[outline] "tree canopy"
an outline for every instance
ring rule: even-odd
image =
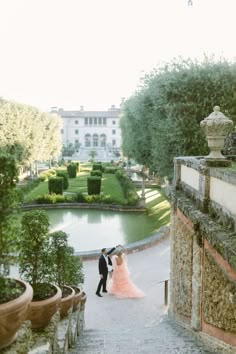
[[[61,148],[61,136],[60,131],[62,124],[61,117],[40,111],[36,108],[30,106],[9,101],[0,98],[0,148],[5,151],[15,156],[18,162],[22,164],[28,165],[36,160],[46,160],[53,156],[57,156],[60,152]]]
[[[226,116],[236,121],[236,63],[230,63],[223,59],[217,61],[213,58],[206,58],[200,63],[191,59],[185,60],[179,58],[164,66],[156,69],[142,79],[142,83],[134,95],[125,102],[121,122],[123,146],[123,151],[126,156],[134,158],[138,163],[143,164],[155,171],[162,177],[173,178],[173,157],[178,156],[191,156],[206,155],[208,150],[206,138],[200,128],[200,122],[212,112],[215,105],[219,105]]]

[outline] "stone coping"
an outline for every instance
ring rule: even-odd
[[[136,242],[131,243],[127,244],[124,246],[128,254],[140,251],[145,249],[156,245],[159,241],[163,239],[169,235],[169,227],[167,226],[163,226],[155,233],[151,236]],[[83,260],[93,260],[98,258],[101,254],[101,249],[97,250],[95,250],[80,252],[76,252],[75,254],[81,258]]]
[[[117,205],[105,204],[101,204],[75,203],[57,203],[53,204],[26,204],[22,205],[22,209],[24,210],[39,209],[66,209],[70,208],[79,209],[89,209],[106,210],[132,212],[145,212],[146,210],[147,209],[142,206],[125,206]]]

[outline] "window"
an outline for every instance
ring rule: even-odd
[[[62,130],[61,128],[61,134],[65,133],[64,132],[63,128]]]
[[[85,147],[90,147],[91,145],[91,138],[90,134],[86,134],[85,137]]]
[[[113,147],[116,146],[116,140],[112,140],[112,145]]]
[[[77,128],[75,131],[75,134],[79,134],[79,132]]]
[[[107,118],[103,117],[103,125],[106,125],[106,119]]]
[[[78,124],[78,120],[75,120],[75,124]]]
[[[87,117],[83,120],[85,121],[85,125],[88,125],[88,118]]]
[[[101,125],[102,123],[102,118],[100,116],[98,119],[98,124]]]
[[[89,125],[92,125],[93,123],[93,118],[91,116],[89,119]]]
[[[97,119],[98,118],[94,117],[94,125],[97,125]]]
[[[113,119],[112,124],[115,125],[116,123],[115,119],[114,121]]]
[[[96,147],[98,146],[98,136],[99,135],[95,134],[93,136],[93,146]]]
[[[116,130],[113,129],[112,132],[113,135],[116,134]]]
[[[79,140],[77,138],[75,141],[75,144],[78,144],[79,142]]]
[[[100,137],[100,145],[101,147],[105,147],[106,145],[106,135],[105,134],[101,134]]]

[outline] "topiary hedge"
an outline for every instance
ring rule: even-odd
[[[90,172],[90,176],[95,176],[102,177],[102,171],[100,170],[93,170]]]
[[[63,181],[64,181],[63,177],[51,177],[50,179],[49,177],[48,184],[49,194],[55,193],[56,194],[63,194]]]
[[[101,177],[93,176],[91,176],[87,178],[87,185],[88,195],[94,195],[100,194],[101,188]]]
[[[69,178],[76,178],[77,172],[77,164],[73,163],[71,163],[67,166],[67,170]]]
[[[69,185],[69,181],[68,172],[65,170],[57,170],[56,172],[56,176],[58,177],[62,177],[63,179],[63,188],[64,190],[68,189]]]

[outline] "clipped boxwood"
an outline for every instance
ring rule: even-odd
[[[105,167],[104,170],[105,173],[114,174],[115,174],[118,169],[119,171],[119,167]]]
[[[102,177],[102,171],[100,170],[92,170],[90,173],[91,176],[95,176]]]
[[[48,181],[48,185],[49,193],[51,194],[55,193],[56,194],[63,194],[63,181],[64,181],[63,177],[50,177]]]
[[[103,167],[101,163],[94,163],[92,169],[93,171],[98,170],[102,172],[103,171]]]
[[[71,163],[67,166],[67,170],[69,178],[76,178],[77,172],[77,164],[73,163]]]
[[[57,170],[56,173],[57,177],[62,177],[63,179],[63,188],[64,190],[68,189],[69,185],[69,181],[68,172],[65,170]]]
[[[93,176],[91,176],[87,178],[87,183],[88,195],[100,194],[101,188],[101,177]]]

